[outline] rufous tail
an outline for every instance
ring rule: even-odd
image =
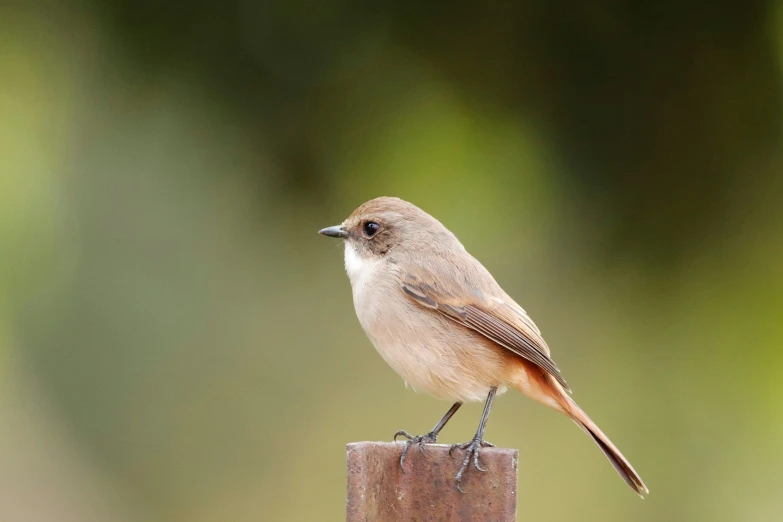
[[[584,431],[593,439],[621,477],[640,497],[650,492],[632,466],[617,448],[589,417],[581,410],[561,384],[543,370],[530,363],[523,361],[520,367],[523,371],[519,372],[512,385],[526,395],[543,404],[567,415]]]
[[[640,497],[650,492],[641,478],[628,461],[604,433],[598,427],[579,407],[570,397],[566,397],[568,413],[577,425],[591,437],[599,447],[621,477]]]

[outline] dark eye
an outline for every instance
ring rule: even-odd
[[[380,229],[380,225],[375,222],[369,221],[364,224],[363,228],[364,232],[367,237],[373,237]]]

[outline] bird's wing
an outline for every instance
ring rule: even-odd
[[[522,308],[512,301],[510,303],[498,298],[487,298],[479,291],[460,285],[459,290],[450,288],[430,272],[424,278],[408,273],[401,277],[401,289],[412,299],[423,306],[436,311],[464,326],[469,328],[536,365],[551,375],[569,392],[571,391],[556,365],[549,355],[549,349],[542,337],[539,330]]]

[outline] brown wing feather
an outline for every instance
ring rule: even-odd
[[[402,280],[401,285],[403,291],[421,305],[434,310],[471,329],[538,366],[557,380],[566,391],[571,391],[566,382],[560,374],[560,370],[549,356],[549,350],[538,329],[521,308],[515,310],[502,301],[478,302],[467,304],[455,304],[458,299],[447,293],[435,282],[431,284],[425,283],[408,273]]]

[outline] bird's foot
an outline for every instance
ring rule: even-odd
[[[403,429],[394,434],[393,439],[396,443],[397,437],[404,437],[408,439],[405,443],[400,459],[400,465],[404,473],[404,464],[410,447],[415,444],[418,445],[419,450],[422,454],[423,452],[424,445],[428,443],[437,443],[437,433],[433,432],[423,435],[413,436]]]
[[[462,444],[456,444],[451,446],[449,450],[449,455],[452,456],[453,452],[458,449],[466,451],[461,467],[455,477],[455,483],[457,488],[460,492],[464,493],[461,487],[461,480],[470,463],[472,458],[473,464],[476,469],[481,472],[488,471],[480,467],[479,462],[479,457],[480,449],[484,447],[494,447],[494,445],[484,440],[477,435],[469,442]]]

